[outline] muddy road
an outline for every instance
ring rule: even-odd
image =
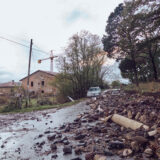
[[[71,122],[79,115],[85,113],[83,112],[88,112],[89,108],[89,106],[85,105],[85,102],[84,102],[79,103],[79,104],[61,109],[57,110],[53,109],[22,114],[16,114],[0,115],[0,159],[3,160],[28,160],[26,159],[33,160],[40,160],[44,159],[45,160],[54,159],[54,152],[50,152],[50,146],[51,144],[46,141],[46,137],[54,133],[57,129],[57,128],[66,123]],[[58,156],[56,159],[62,160],[71,159],[75,157],[75,155],[74,154],[63,156],[63,152],[61,147],[56,147],[58,148],[56,152]],[[36,144],[43,144],[43,147],[37,147]],[[81,157],[82,157],[83,160],[83,154]]]
[[[22,114],[0,115],[0,159],[3,160],[59,160],[134,160],[132,159],[140,160],[159,160],[160,156],[160,100],[153,97],[136,94],[131,95],[122,91],[115,92],[108,92],[96,98],[91,99],[72,106],[57,110],[53,109]],[[148,126],[149,131],[141,127],[135,130],[123,126],[113,121],[111,117],[117,114],[139,122],[141,122]],[[147,134],[152,131],[152,135]]]

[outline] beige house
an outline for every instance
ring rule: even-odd
[[[15,89],[19,88],[21,85],[21,83],[19,82],[14,82],[14,80],[12,80],[12,81],[4,83],[0,83],[0,95],[10,95],[14,93]]]
[[[47,94],[51,94],[55,95],[56,93],[56,88],[54,88],[51,84],[52,81],[54,80],[56,73],[46,71],[38,70],[36,71],[30,75],[29,90],[29,92],[33,94],[42,93]],[[27,82],[28,76],[20,80],[22,83],[22,87],[27,90]]]

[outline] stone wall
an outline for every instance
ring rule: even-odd
[[[0,87],[0,94],[1,94],[9,95],[13,92],[11,91],[15,89],[12,87],[2,87],[4,88]]]
[[[29,88],[30,92],[35,93],[53,94],[56,94],[56,89],[49,84],[54,80],[55,76],[52,75],[44,72],[39,71],[35,73],[30,76],[30,81]],[[26,78],[22,80],[22,86],[26,91],[27,87],[27,78]]]

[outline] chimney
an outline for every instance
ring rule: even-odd
[[[12,80],[12,85],[14,85],[14,80]]]

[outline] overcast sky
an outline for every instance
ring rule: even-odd
[[[21,43],[29,46],[30,39],[33,38],[34,48],[36,47],[49,53],[53,49],[56,55],[62,53],[64,47],[66,47],[68,39],[74,34],[82,30],[87,30],[102,37],[105,32],[106,21],[109,15],[114,9],[118,4],[123,2],[123,0],[0,0],[0,18],[1,22],[0,29],[0,37],[4,37]],[[17,81],[27,75],[27,68],[28,62],[29,48],[17,45],[0,38],[0,82],[9,81],[13,79]],[[33,51],[33,52],[31,67],[31,72],[32,72],[38,69],[46,70],[50,70],[50,61],[45,61],[41,64],[36,63],[39,58],[44,58],[49,56],[39,52]],[[56,71],[56,67],[54,65],[54,71]]]

